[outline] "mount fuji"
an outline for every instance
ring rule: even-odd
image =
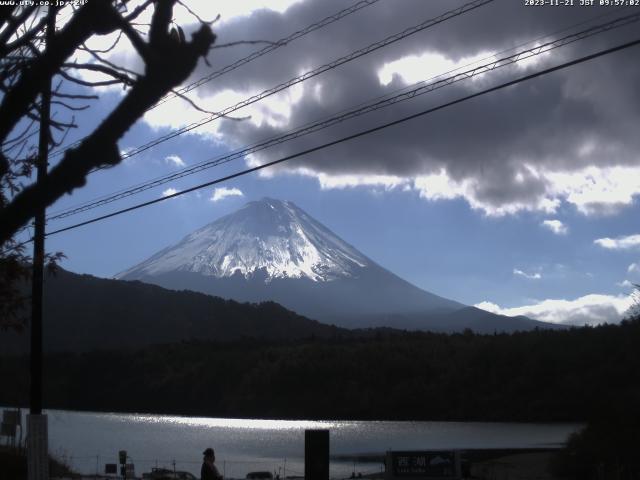
[[[350,245],[291,202],[265,198],[247,204],[237,211],[221,218],[191,233],[175,245],[165,248],[141,263],[117,275],[120,280],[138,280],[176,290],[192,290],[235,300],[249,302],[274,301],[309,318],[349,328],[387,327],[439,331],[458,331],[468,328],[481,332],[525,330],[552,325],[522,317],[505,317],[467,306],[420,289],[382,267]]]

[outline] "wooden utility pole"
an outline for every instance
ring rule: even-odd
[[[34,220],[34,239],[31,306],[30,369],[30,413],[28,417],[28,480],[44,480],[49,478],[48,471],[48,425],[46,415],[42,415],[43,356],[43,330],[42,325],[44,265],[45,249],[44,245],[45,237],[45,206],[36,213]],[[39,143],[39,150],[37,162],[37,182],[42,184],[47,174],[50,131],[51,79],[47,78],[43,80],[41,97]],[[55,32],[56,8],[49,6],[45,42],[45,48],[50,48]]]

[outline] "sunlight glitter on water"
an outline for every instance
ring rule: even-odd
[[[214,418],[198,417],[171,416],[146,414],[132,414],[128,415],[118,414],[108,414],[123,418],[121,421],[154,424],[167,424],[196,427],[209,427],[254,430],[284,430],[329,429],[342,428],[351,424],[354,422],[322,421],[296,420],[255,419]]]

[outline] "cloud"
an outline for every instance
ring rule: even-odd
[[[232,188],[223,187],[219,188],[215,188],[209,200],[213,202],[217,202],[222,200],[228,197],[237,196],[244,196],[243,192],[237,188]]]
[[[180,156],[173,154],[166,157],[165,158],[165,163],[178,168],[181,168],[186,166],[186,164]]]
[[[640,191],[640,137],[635,133],[640,112],[640,67],[630,52],[622,52],[464,103],[269,169],[272,174],[315,175],[322,188],[379,187],[374,179],[392,178],[396,184],[408,185],[428,202],[464,199],[472,208],[491,216],[510,215],[529,210],[553,215],[565,203],[584,215],[614,214],[634,203]],[[304,82],[291,96],[278,94],[272,104],[247,108],[253,120],[242,122],[219,121],[207,128],[213,137],[236,149],[335,114],[349,106],[386,94],[486,56],[605,12],[598,7],[587,10],[565,9],[552,14],[544,9],[523,9],[515,4],[485,6],[447,22],[447,27],[428,30]],[[451,3],[437,1],[412,3],[400,11],[382,3],[363,10],[347,22],[333,24],[330,35],[322,30],[296,41],[296,52],[278,52],[244,66],[242,75],[223,76],[199,88],[199,99],[214,99],[233,91],[238,100],[269,88],[356,49],[451,9]],[[253,155],[251,165],[264,163],[480,90],[534,69],[559,63],[626,38],[627,30],[615,30],[601,36],[527,60],[524,65],[505,68],[453,85]],[[343,7],[337,0],[296,3],[283,13],[258,11],[222,25],[218,34],[228,40],[237,40],[248,31],[257,37],[274,38],[287,35],[295,27],[309,24]],[[217,50],[215,61],[222,65],[233,60],[237,53]],[[602,92],[602,84],[616,84],[616,88]],[[357,25],[379,25],[376,29],[353,28]],[[200,67],[193,80],[206,72]],[[175,115],[163,117],[177,122]]]
[[[178,193],[178,190],[172,187],[170,187],[162,192],[162,196],[164,197]]]
[[[640,273],[640,264],[636,263],[633,263],[629,265],[627,271],[629,273]]]
[[[521,270],[513,268],[513,274],[516,275],[524,277],[528,279],[541,279],[542,277],[540,273],[537,273],[529,274]]]
[[[633,234],[635,235],[622,236],[615,238],[611,238],[607,237],[594,240],[594,243],[606,249],[617,250],[625,250],[640,247],[640,234]]]
[[[511,308],[503,308],[494,303],[486,301],[476,304],[475,306],[490,312],[508,316],[514,316],[523,315],[537,320],[559,324],[580,326],[581,325],[596,325],[606,323],[618,323],[624,318],[626,313],[634,304],[633,297],[626,295],[615,296],[599,294],[589,294],[573,300],[557,299],[547,299],[534,304]]]
[[[564,225],[561,221],[557,220],[544,220],[541,224],[542,226],[551,230],[554,234],[561,235],[565,235],[568,233],[568,229],[566,225]]]
[[[625,288],[633,288],[634,286],[634,284],[627,279],[625,279],[625,280],[616,284],[618,286]]]

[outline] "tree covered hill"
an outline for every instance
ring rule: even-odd
[[[47,276],[44,303],[44,347],[46,351],[87,351],[97,349],[140,348],[148,345],[197,339],[223,341],[235,340],[247,336],[266,340],[332,336],[347,331],[305,318],[273,302],[254,304],[236,302],[189,291],[173,291],[140,282],[127,282],[99,278],[88,275],[80,275],[59,269],[55,277]],[[0,331],[0,348],[7,353],[28,352],[29,332]]]
[[[233,417],[530,421],[583,421],[605,415],[613,409],[635,409],[640,399],[640,321],[634,320],[616,326],[494,335],[375,332],[368,338],[343,338],[268,342],[247,339],[231,342],[190,342],[152,346],[135,351],[51,354],[46,357],[45,405],[50,408],[162,413]],[[27,357],[4,357],[0,363],[0,377],[14,388],[0,391],[0,404],[26,404],[28,388]]]

